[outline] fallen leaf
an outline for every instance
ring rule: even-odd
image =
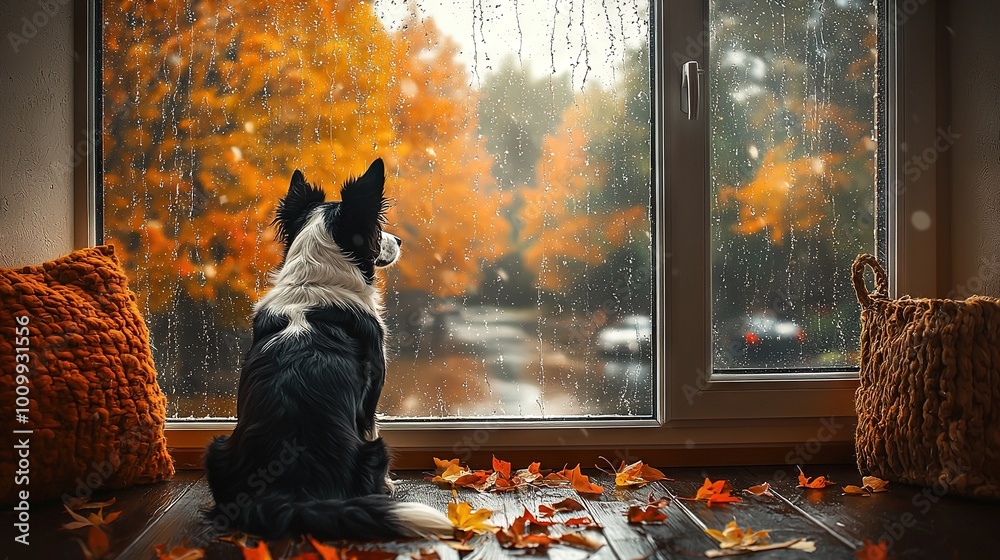
[[[498,459],[494,456],[492,458],[493,470],[498,473],[505,479],[510,479],[511,475],[510,471],[511,465],[509,462]]]
[[[499,478],[500,473],[494,471],[488,474],[483,471],[477,471],[473,475],[481,478],[478,482],[457,483],[457,485],[463,485],[474,489],[480,492],[485,492],[491,489]]]
[[[740,528],[735,520],[728,522],[725,528],[721,531],[714,529],[705,529],[707,534],[720,543],[720,549],[741,548],[745,548],[760,543],[768,538],[769,534],[769,530],[753,531],[749,528],[745,529]]]
[[[547,534],[548,527],[555,522],[537,520],[531,512],[525,508],[523,513],[513,521],[510,527],[497,531],[496,537],[500,544],[506,548],[544,550],[557,541]]]
[[[799,483],[797,487],[803,488],[820,489],[835,484],[822,475],[811,479],[805,476],[800,466],[799,468],[799,478],[798,476]]]
[[[200,560],[205,557],[205,553],[203,549],[178,545],[168,550],[165,544],[161,544],[154,546],[154,551],[157,556],[157,560]]]
[[[726,480],[710,481],[707,477],[702,487],[698,490],[694,499],[706,501],[709,506],[713,504],[721,504],[737,502],[742,502],[740,498],[731,495],[732,487]]]
[[[667,519],[667,515],[662,512],[658,507],[652,506],[641,506],[635,505],[628,508],[626,515],[629,524],[636,524],[658,522]]]
[[[570,533],[566,533],[555,538],[562,544],[590,550],[597,550],[604,546],[604,544],[592,537],[581,532],[574,532]]]
[[[473,511],[471,505],[466,502],[452,502],[448,504],[448,518],[457,530],[482,534],[488,532],[494,532],[497,528],[487,522],[493,511],[486,509],[480,509]]]
[[[769,483],[766,482],[761,484],[749,487],[744,491],[757,496],[767,495],[765,496],[774,496],[771,492]]]
[[[649,482],[666,479],[666,477],[662,472],[639,461],[628,465],[623,461],[621,466],[615,474],[616,486],[640,486]]]
[[[66,510],[75,521],[63,525],[62,528],[68,530],[73,530],[89,526],[100,527],[109,524],[118,518],[121,513],[120,511],[111,513],[106,517],[104,517],[102,508],[99,508],[97,512],[89,514],[85,517],[75,512],[64,504]]]
[[[579,493],[584,494],[600,494],[604,491],[603,487],[591,483],[588,476],[582,474],[579,463],[573,470],[565,469],[559,474],[570,482],[571,486]]]
[[[576,518],[571,518],[563,522],[562,524],[568,527],[600,527],[591,518],[587,517],[574,517]]]
[[[540,517],[549,517],[554,515],[555,513],[579,511],[584,510],[584,507],[578,502],[570,497],[550,505],[539,505]]]
[[[741,548],[734,548],[725,550],[719,549],[711,549],[705,552],[705,556],[711,558],[736,556],[741,555],[764,551],[780,549],[792,549],[810,553],[816,551],[816,545],[814,541],[809,541],[804,538],[800,538],[784,542],[770,544],[752,545]]]
[[[887,559],[888,541],[881,541],[877,544],[873,543],[868,539],[864,539],[864,546],[853,554],[860,560],[883,560]]]
[[[872,493],[888,492],[887,486],[889,482],[873,476],[867,476],[863,477],[863,487],[869,488]]]
[[[459,464],[459,460],[460,459],[456,458],[446,461],[434,457],[433,459],[435,463],[436,470],[436,474],[440,475],[452,467],[457,467],[461,470],[462,468]]]
[[[863,486],[859,487],[854,485],[845,485],[842,489],[846,495],[862,495],[867,496],[875,493],[888,492],[887,486],[888,482],[875,477],[869,476],[867,477],[863,477]]]

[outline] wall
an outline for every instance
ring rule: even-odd
[[[1000,3],[955,1],[950,6],[949,20],[951,75],[951,124],[957,137],[951,155],[951,178],[952,186],[951,209],[951,277],[953,294],[963,298],[966,294],[976,293],[1000,297],[1000,62]]]
[[[45,12],[37,2],[0,0],[2,40],[0,44],[0,98],[3,102],[0,118],[0,267],[20,266],[55,258],[71,250],[73,246],[73,22],[73,1],[53,0]]]
[[[0,266],[16,266],[54,258],[71,250],[73,246],[73,72],[73,1],[53,0],[54,14],[45,13],[36,2],[0,1],[0,13],[4,13],[0,51],[0,97],[4,105],[0,117]],[[950,109],[952,130],[960,136],[950,149],[951,191],[950,271],[948,285],[938,287],[939,295],[961,296],[971,292],[1000,296],[1000,102],[1000,41],[995,31],[1000,28],[1000,3],[955,1],[946,6],[951,66]],[[16,46],[11,45],[12,33],[26,38]]]

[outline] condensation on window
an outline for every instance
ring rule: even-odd
[[[873,139],[876,15],[870,0],[764,1],[710,0],[709,84],[710,108],[712,225],[711,229],[714,366],[717,370],[812,370],[856,368],[861,314],[850,284],[850,265],[858,253],[874,250],[875,144]]]
[[[234,417],[240,363],[249,346],[252,305],[268,289],[267,276],[282,258],[269,222],[295,168],[336,199],[339,185],[378,156],[385,160],[392,204],[386,229],[404,239],[402,259],[381,277],[389,332],[388,375],[379,410],[390,417],[481,417],[648,416],[652,414],[653,293],[651,235],[650,14],[645,0],[390,1],[150,2],[103,3],[103,99],[105,236],[121,250],[150,331],[158,373],[172,419]]]

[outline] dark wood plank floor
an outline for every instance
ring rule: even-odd
[[[651,484],[639,489],[615,489],[612,478],[599,473],[592,479],[607,489],[598,498],[582,499],[570,488],[525,489],[515,493],[482,494],[461,489],[458,498],[494,511],[493,524],[507,526],[527,508],[537,514],[539,505],[571,497],[581,500],[590,516],[604,528],[590,533],[605,546],[593,553],[563,546],[552,547],[546,556],[558,560],[620,560],[701,557],[714,544],[701,527],[721,528],[733,518],[743,527],[772,530],[772,541],[804,537],[816,541],[815,553],[784,550],[764,552],[754,555],[766,559],[809,558],[816,560],[851,558],[864,539],[889,542],[889,559],[974,559],[998,557],[992,527],[1000,517],[1000,505],[936,495],[932,489],[890,484],[890,492],[868,497],[843,496],[839,486],[822,490],[797,489],[794,467],[739,467],[663,469],[674,480]],[[180,471],[172,480],[159,484],[96,495],[94,500],[117,498],[110,511],[121,511],[121,516],[108,526],[111,543],[109,558],[154,559],[153,547],[159,544],[206,547],[209,558],[242,558],[235,545],[217,540],[222,533],[199,514],[212,503],[202,471]],[[71,520],[59,502],[34,505],[29,548],[13,543],[11,512],[4,524],[4,543],[1,549],[5,558],[58,559],[85,558],[77,539],[85,539],[85,530],[66,531],[59,528]],[[664,523],[640,526],[628,525],[623,514],[629,505],[644,503],[649,496],[693,496],[705,477],[729,480],[737,490],[770,480],[775,496],[746,496],[743,503],[708,508],[704,503],[671,500]],[[423,481],[421,473],[400,473],[396,497],[401,500],[422,502],[445,510],[452,493]],[[428,540],[359,545],[397,552],[404,560],[420,550],[435,549],[442,560],[459,559],[458,552],[442,544]],[[491,534],[472,539],[476,549],[463,556],[469,560],[489,560],[522,555],[502,548]],[[852,466],[810,466],[807,475],[827,475],[841,484],[860,484],[860,477]],[[292,541],[271,544],[271,553],[276,560],[311,549]]]

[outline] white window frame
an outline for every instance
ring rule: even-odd
[[[660,450],[673,455],[674,451],[747,447],[752,446],[773,450],[771,461],[780,462],[795,445],[814,440],[832,425],[850,425],[854,416],[853,396],[857,386],[857,371],[818,374],[798,373],[735,375],[705,375],[711,371],[708,146],[706,118],[690,121],[680,110],[680,69],[676,60],[695,60],[708,69],[707,0],[650,0],[657,79],[654,84],[654,145],[657,150],[653,172],[658,203],[655,212],[654,232],[657,346],[654,418],[644,419],[493,420],[389,421],[382,423],[382,433],[398,454],[419,453],[420,460],[404,463],[403,467],[424,468],[430,451],[459,456],[466,450],[553,452],[565,457],[607,454],[609,450]],[[880,208],[887,213],[888,238],[880,257],[887,262],[892,293],[936,294],[936,287],[939,183],[936,172],[924,172],[916,182],[904,182],[899,146],[932,146],[936,129],[934,89],[935,67],[922,62],[933,59],[936,0],[926,0],[916,12],[906,14],[905,26],[883,25],[888,54],[885,74],[890,84],[883,93],[888,126],[880,132],[880,156],[886,160],[883,180],[894,186]],[[101,75],[97,35],[101,19],[99,0],[86,0],[85,11],[77,10],[77,47],[87,54],[76,73],[78,97],[76,117],[80,136],[99,129],[97,89]],[[76,246],[95,245],[100,209],[98,150],[90,151],[87,165],[76,168]],[[213,437],[230,432],[234,422],[167,422],[169,447],[196,455]],[[906,218],[918,209],[930,213],[932,229],[918,232]],[[854,428],[837,430],[824,441],[840,442],[846,454]],[[898,21],[896,1],[878,2],[888,21]],[[715,463],[745,461],[742,456],[719,457]],[[691,45],[699,46],[700,52],[690,52]]]

